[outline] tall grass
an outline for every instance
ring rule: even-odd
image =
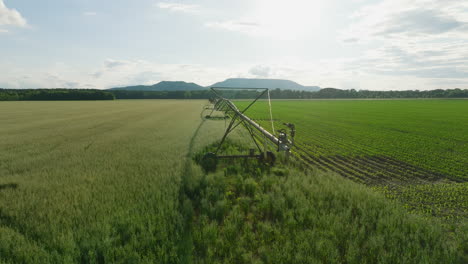
[[[17,186],[0,188],[0,262],[14,263],[179,263],[178,247],[183,221],[179,212],[179,195],[180,177],[183,173],[190,140],[200,122],[198,114],[204,102],[141,100],[137,101],[83,102],[6,102],[0,104],[0,186]]]

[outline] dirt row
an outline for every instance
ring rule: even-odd
[[[315,155],[310,151],[300,146],[296,146],[294,154],[298,157],[305,163],[314,167],[322,171],[332,171],[344,177],[367,185],[382,186],[402,185],[435,183],[441,181],[452,181],[450,178],[440,173],[431,171],[384,155],[357,155],[353,156],[333,155],[326,156],[324,155]]]

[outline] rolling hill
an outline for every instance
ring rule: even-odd
[[[284,90],[296,90],[313,91],[317,91],[321,88],[317,86],[304,86],[293,81],[288,80],[276,79],[259,79],[237,78],[231,78],[221,82],[219,82],[212,85],[209,87],[225,87],[248,88],[267,88],[274,89],[278,88]]]
[[[188,91],[201,90],[205,90],[206,88],[197,84],[193,83],[189,83],[182,81],[162,81],[158,83],[150,86],[141,85],[122,87],[112,88],[108,90],[122,90],[143,91]]]

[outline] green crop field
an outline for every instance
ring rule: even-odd
[[[465,263],[468,259],[468,226],[466,222],[467,101],[273,101],[273,112],[279,128],[281,121],[297,123],[297,160],[287,163],[280,160],[274,168],[265,167],[254,161],[227,161],[214,172],[204,172],[197,163],[197,157],[212,149],[223,133],[225,120],[203,121],[200,112],[207,101],[187,100],[118,100],[112,101],[38,102],[0,102],[0,263]],[[237,130],[226,146],[233,153],[249,148],[245,130]],[[268,118],[260,106],[247,113],[256,119]],[[428,217],[428,209],[445,217]],[[457,221],[446,221],[450,215]]]
[[[277,127],[281,127],[281,123],[286,121],[295,123],[297,127],[297,152],[310,154],[309,161],[320,168],[335,167],[340,173],[355,180],[373,184],[385,182],[406,181],[405,176],[415,181],[432,181],[442,178],[454,181],[468,181],[468,101],[464,100],[374,100],[368,101],[340,100],[338,101],[275,101],[273,109]],[[252,118],[269,119],[266,105],[257,104],[247,112]],[[377,177],[369,172],[380,171],[377,163],[389,168]],[[266,127],[272,128],[268,121],[258,121]]]
[[[468,100],[315,100],[313,101],[275,101],[273,109],[275,119],[274,124],[277,128],[283,128],[282,123],[287,122],[295,123],[297,131],[295,153],[298,158],[322,171],[332,171],[357,182],[373,186],[393,197],[402,198],[407,207],[429,214],[464,220],[468,218]],[[246,113],[271,131],[267,102],[259,102]],[[245,106],[247,102],[236,102],[241,106]]]

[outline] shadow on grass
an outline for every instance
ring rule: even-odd
[[[18,184],[14,183],[10,183],[6,184],[0,184],[0,190],[11,189],[16,189],[18,188]]]

